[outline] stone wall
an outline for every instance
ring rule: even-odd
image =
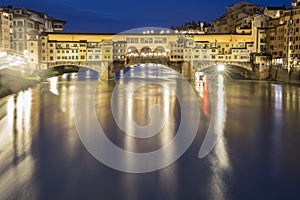
[[[269,79],[277,81],[285,82],[290,83],[300,83],[300,69],[298,68],[292,68],[289,73],[288,70],[280,67],[281,66],[271,66],[269,72]]]

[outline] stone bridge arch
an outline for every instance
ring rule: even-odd
[[[104,80],[106,80],[111,79],[113,67],[114,66],[112,61],[88,61],[84,62],[62,62],[48,63],[47,69],[54,69],[60,67],[77,67],[89,69],[93,70],[99,73],[100,78]]]
[[[140,53],[141,56],[152,56],[152,51],[151,47],[147,46],[145,46],[141,48]]]
[[[166,49],[168,49],[162,46],[157,46],[154,50],[154,56],[167,56],[167,52]]]
[[[127,56],[132,57],[134,56],[138,56],[139,55],[139,51],[137,47],[135,46],[129,46],[127,49]]]
[[[192,63],[193,67],[195,67],[199,69],[200,70],[211,67],[214,67],[220,65],[235,67],[240,68],[244,70],[251,71],[253,71],[253,65],[251,63],[247,62],[225,62],[219,61],[221,62],[205,61],[198,61],[200,62],[196,62]]]
[[[224,65],[224,73],[228,75],[235,75],[240,76],[244,78],[248,78],[251,77],[253,71],[252,70],[252,65],[245,65],[237,63],[210,63],[212,64],[202,65],[199,69],[198,67],[197,71],[201,71],[209,73],[213,73],[218,72],[218,69],[217,69],[219,65]]]

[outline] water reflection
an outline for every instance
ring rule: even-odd
[[[57,86],[58,88],[58,79],[59,77],[58,76],[56,77],[49,78],[50,82],[50,87],[49,91],[56,95],[60,94],[58,92]]]
[[[204,158],[207,154],[211,152],[217,142],[219,138],[223,133],[225,120],[226,118],[226,108],[224,85],[223,75],[219,74],[217,78],[217,80],[211,79],[209,85],[209,89],[211,104],[211,119],[207,133],[200,150],[199,155],[200,158]],[[216,89],[217,86],[217,91]]]
[[[275,97],[274,95],[275,108],[277,111],[282,110],[282,86],[280,85],[276,85],[275,84],[274,89]]]
[[[205,159],[197,159],[202,134],[181,158],[171,165],[156,172],[141,174],[130,174],[118,172],[99,163],[85,149],[78,138],[73,120],[71,103],[74,90],[73,81],[61,80],[53,81],[57,94],[50,91],[51,81],[1,100],[0,117],[0,199],[85,199],[240,199],[254,199],[268,197],[275,199],[299,199],[298,188],[300,178],[298,157],[300,142],[299,132],[300,104],[300,92],[299,87],[261,82],[239,81],[224,81],[222,76],[208,83],[214,88],[209,90],[201,89],[203,118],[212,118],[211,128],[218,134],[217,143]],[[156,84],[150,85],[137,91],[131,101],[117,101],[120,118],[126,118],[130,112],[138,124],[143,125],[149,123],[148,108],[157,103],[163,105],[163,112],[169,116],[162,132],[145,141],[126,136],[116,125],[109,110],[113,83],[100,82],[95,96],[97,115],[110,140],[129,151],[138,152],[148,152],[159,148],[170,141],[173,137],[179,121],[180,111],[172,92],[164,90]],[[86,122],[91,120],[90,113],[84,112],[91,109],[90,100],[84,96],[79,96],[85,103],[81,105],[82,110],[81,119]],[[91,80],[82,80],[82,89],[89,90]],[[130,167],[135,164],[128,158],[119,158]],[[156,77],[160,73],[143,71],[143,76],[149,75]],[[164,155],[166,160],[176,149]],[[126,91],[118,93],[126,99]],[[210,103],[209,91],[214,97]],[[209,116],[213,108],[215,116]],[[125,79],[119,81],[128,84]],[[166,83],[173,80],[167,78]],[[127,125],[128,130],[133,128]]]
[[[216,156],[208,156],[212,166],[213,174],[210,179],[211,183],[209,184],[212,188],[211,189],[214,195],[214,199],[227,199],[226,185],[224,182],[224,174],[230,170],[230,162],[227,150],[227,144],[226,139],[224,135],[224,125],[226,118],[226,112],[227,108],[225,96],[224,79],[222,75],[220,74],[217,81],[217,90],[216,95],[212,95],[213,100],[211,101],[216,101],[216,104],[211,104],[217,108],[214,109],[212,114],[217,116],[211,116],[214,118],[213,123],[214,128],[213,129],[218,138],[215,146],[213,152]]]
[[[14,191],[15,189],[20,187],[31,179],[34,171],[34,161],[30,155],[31,135],[31,127],[32,95],[32,91],[33,90],[29,89],[25,91],[21,91],[18,95],[14,96],[10,96],[7,100],[6,107],[6,117],[2,118],[0,122],[0,147],[1,145],[0,154],[0,175],[1,179],[0,184],[0,191],[2,198],[6,199],[7,195],[13,196],[14,195],[18,195]],[[32,188],[33,189],[28,190],[28,194],[34,195],[36,189]],[[12,183],[13,184],[17,182],[18,183],[15,187],[11,187]]]

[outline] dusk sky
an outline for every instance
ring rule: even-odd
[[[22,7],[32,9],[46,13],[53,17],[67,21],[65,32],[121,32],[129,29],[148,26],[168,28],[172,25],[180,25],[187,21],[193,21],[191,20],[208,22],[219,17],[226,12],[226,6],[239,2],[239,0],[229,0],[225,1],[215,0],[147,0],[149,1],[137,0],[84,0],[80,1],[76,0],[1,0],[0,5],[11,5],[14,7]],[[290,8],[291,0],[251,0],[247,2],[265,6],[278,6],[285,5]]]

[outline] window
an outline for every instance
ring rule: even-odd
[[[23,26],[23,21],[17,21],[17,26]]]
[[[53,56],[50,56],[50,60],[52,61],[53,60]]]
[[[50,53],[53,53],[53,50],[50,50]]]
[[[82,55],[81,54],[80,59],[85,59],[85,57],[86,56]]]
[[[60,56],[57,56],[57,59],[60,60]]]

